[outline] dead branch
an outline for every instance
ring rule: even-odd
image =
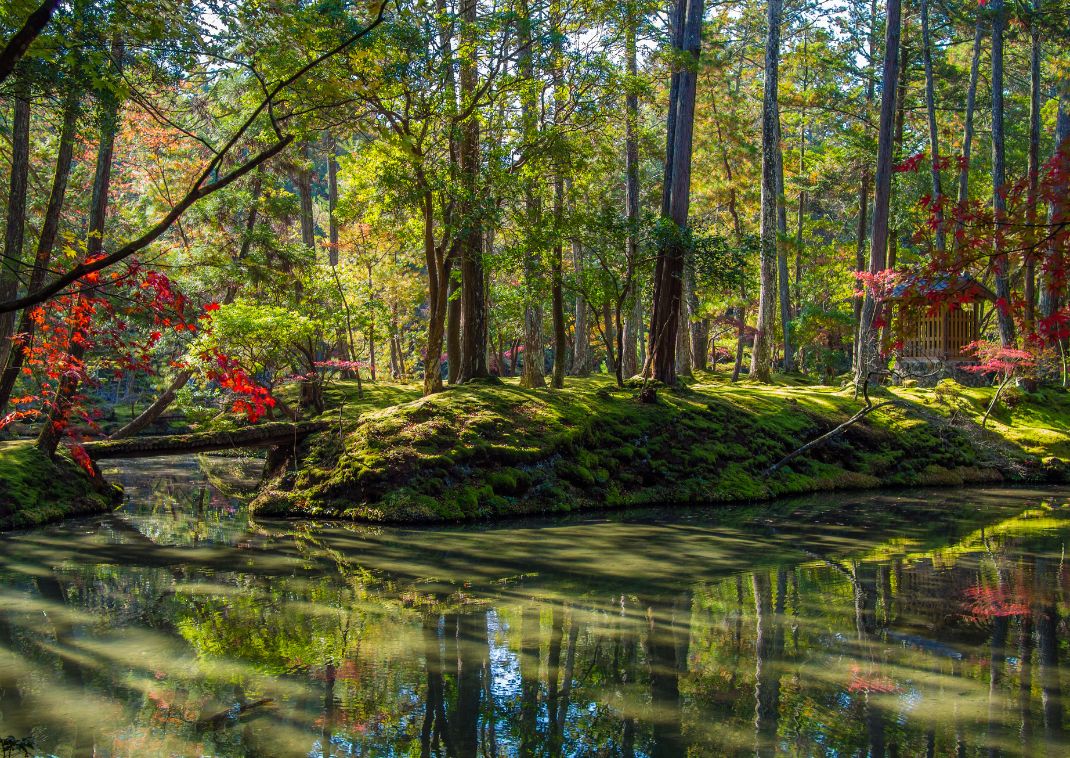
[[[763,476],[769,476],[787,463],[810,450],[819,446],[830,439],[840,434],[850,427],[863,419],[872,412],[884,407],[901,402],[896,400],[889,400],[874,404],[868,394],[868,386],[871,375],[876,372],[869,372],[863,384],[863,394],[865,406],[846,421],[825,434],[799,447],[762,472]]]

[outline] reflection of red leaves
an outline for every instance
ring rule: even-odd
[[[898,686],[894,681],[875,670],[863,671],[861,667],[853,663],[850,668],[851,677],[848,686],[848,691],[852,693],[877,693],[884,694],[893,693],[898,690]]]
[[[964,605],[965,612],[964,616],[969,619],[978,622],[1000,617],[1024,616],[1030,612],[1029,604],[1021,597],[1016,597],[1002,587],[977,585],[966,589]]]

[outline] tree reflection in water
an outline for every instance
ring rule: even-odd
[[[456,756],[899,755],[1066,755],[1061,668],[1067,661],[1063,548],[1070,533],[1067,492],[979,491],[786,503],[779,510],[668,512],[467,529],[395,530],[306,523],[253,523],[237,502],[189,469],[133,488],[139,501],[113,517],[0,538],[0,735],[33,736],[38,753],[61,755],[386,755]]]

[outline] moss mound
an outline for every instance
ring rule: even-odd
[[[68,517],[103,513],[111,510],[121,501],[122,491],[116,486],[105,483],[99,476],[92,480],[79,465],[62,454],[52,461],[29,442],[0,442],[0,531],[31,527]]]
[[[720,384],[704,379],[678,391],[659,390],[656,404],[638,403],[633,389],[618,390],[604,379],[570,379],[565,389],[524,390],[513,383],[468,385],[350,418],[336,430],[310,438],[299,469],[265,488],[252,505],[259,515],[339,517],[379,522],[453,521],[584,508],[752,500],[819,491],[884,486],[934,485],[1063,476],[1062,457],[1070,448],[1070,424],[1054,425],[1047,442],[1020,444],[1012,436],[980,430],[971,420],[918,389],[897,391],[899,403],[870,414],[865,421],[766,477],[762,472],[793,449],[841,424],[861,406],[850,392],[821,387]],[[1070,421],[1070,401],[1064,392],[1057,401],[1045,396],[1045,423],[1055,414]],[[1027,399],[1009,413],[1029,419],[1038,412]]]

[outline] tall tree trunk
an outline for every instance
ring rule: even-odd
[[[666,144],[661,210],[662,216],[669,216],[674,165],[675,135],[678,116],[680,81],[683,71],[674,66],[670,79],[670,83],[666,124]],[[674,0],[669,21],[672,48],[676,51],[683,51],[688,0]]]
[[[992,206],[997,228],[993,243],[993,269],[997,302],[997,320],[1002,344],[1006,347],[1015,345],[1015,327],[1010,309],[1011,297],[1008,257],[1006,253],[1004,235],[998,232],[998,225],[1005,220],[1006,208],[1004,193],[1006,184],[1004,116],[1004,34],[1007,16],[1004,0],[993,0],[991,4],[992,20],[991,69],[992,103],[991,110],[992,116],[991,133],[992,155],[991,177],[992,181]]]
[[[801,291],[803,270],[803,226],[807,191],[804,184],[800,188],[798,199],[795,247],[794,308],[793,315],[797,316],[802,311],[802,295]],[[799,139],[800,158],[799,165],[800,182],[805,182],[807,122],[806,103],[809,84],[808,37],[804,35],[803,42],[803,74],[802,78],[803,98]]]
[[[893,144],[893,165],[903,161],[903,148],[905,132],[906,106],[909,81],[909,65],[911,58],[909,42],[909,5],[907,11],[903,14],[898,77],[896,92],[896,111]],[[882,347],[889,344],[893,318],[893,304],[887,300],[879,308],[879,319],[884,324],[879,331],[879,339]],[[894,271],[897,265],[899,244],[902,231],[898,226],[892,226],[889,231],[888,248],[886,263],[887,269]],[[896,196],[896,186],[893,180],[890,205]]]
[[[974,130],[973,122],[976,106],[976,94],[979,75],[981,46],[983,34],[983,15],[978,13],[975,29],[964,119],[964,129],[962,147],[962,159],[958,181],[958,205],[963,206],[969,201],[969,172]],[[962,228],[963,220],[957,220],[955,226],[956,232]],[[958,243],[957,236],[953,243],[953,250],[957,250]]]
[[[776,141],[775,145],[777,204],[777,277],[783,344],[783,371],[789,372],[794,370],[794,351],[791,339],[791,325],[792,311],[787,250],[784,243],[787,236],[787,221],[782,143],[782,136],[778,102],[773,102],[776,109]]]
[[[942,257],[946,249],[946,232],[944,227],[943,196],[941,179],[939,139],[936,114],[932,54],[932,44],[929,25],[929,0],[921,0],[922,47],[925,76],[925,94],[930,148],[933,216],[936,223],[935,240],[937,254]]]
[[[473,102],[477,95],[478,81],[478,65],[475,53],[477,42],[477,0],[462,0],[461,40],[463,48],[474,51],[462,60],[460,71],[461,98],[468,114],[461,126],[461,135],[459,147],[459,165],[464,193],[462,229],[459,236],[459,248],[461,268],[463,321],[462,325],[461,366],[458,381],[462,383],[470,380],[489,376],[486,360],[487,346],[487,319],[481,212],[478,196],[478,180],[480,173],[480,124]]]
[[[522,180],[526,213],[525,248],[523,256],[524,330],[524,360],[520,386],[528,388],[545,387],[543,351],[543,286],[539,271],[542,249],[542,200],[539,194],[538,179],[529,175]],[[521,0],[518,27],[519,48],[518,59],[518,71],[525,85],[521,95],[521,116],[524,141],[530,146],[534,146],[538,137],[537,93],[534,72],[532,21],[527,0]]]
[[[767,31],[765,51],[765,75],[762,117],[762,166],[760,244],[760,285],[757,330],[752,347],[751,378],[762,382],[770,382],[772,369],[772,345],[775,327],[776,288],[778,260],[778,173],[779,133],[777,97],[782,0],[769,0],[767,11]]]
[[[708,366],[708,348],[710,324],[709,319],[701,317],[699,300],[696,289],[693,268],[686,271],[687,280],[686,301],[690,325],[690,355],[693,370],[705,371]]]
[[[17,296],[21,273],[21,267],[25,230],[30,142],[30,85],[26,75],[20,73],[15,80],[11,141],[11,166],[3,253],[4,257],[0,264],[0,301],[12,300]],[[11,352],[16,313],[12,311],[0,315],[0,366],[6,366]]]
[[[301,239],[301,243],[308,253],[309,260],[315,261],[315,239],[314,212],[312,192],[312,175],[310,149],[309,142],[302,143],[301,154],[302,163],[295,178],[299,197],[299,220]],[[299,302],[304,298],[304,284],[300,271],[294,272],[293,281],[294,298]]]
[[[114,155],[114,144],[119,126],[119,112],[121,104],[117,96],[109,91],[101,95],[102,107],[99,143],[89,213],[86,249],[86,259],[102,255],[109,192]],[[76,340],[72,334],[69,360],[53,399],[51,407],[36,441],[37,448],[50,457],[54,455],[65,430],[84,369],[86,346],[85,340]],[[116,34],[111,43],[112,64],[120,74],[123,66],[124,46],[122,38]]]
[[[890,84],[898,81],[899,55],[901,27],[901,0],[888,0],[885,47],[882,80],[882,89],[875,184],[873,228],[870,252],[869,271],[875,274],[885,269],[888,243],[896,96],[896,88]],[[882,369],[882,361],[877,331],[874,323],[878,304],[872,292],[866,290],[861,316],[855,384],[859,386],[865,381],[870,371]]]
[[[551,277],[554,343],[554,356],[552,382],[553,388],[563,388],[566,365],[566,354],[568,349],[564,310],[563,273],[563,244],[559,231],[552,252]],[[554,204],[555,226],[559,230],[563,227],[563,181],[560,175],[555,179],[555,197]]]
[[[1035,332],[1036,307],[1036,247],[1039,237],[1035,231],[1038,218],[1039,185],[1040,101],[1041,74],[1040,65],[1041,57],[1040,24],[1040,0],[1036,0],[1030,20],[1030,107],[1028,163],[1027,218],[1030,230],[1028,238],[1028,248],[1025,253],[1025,269],[1023,298],[1025,302],[1024,323],[1024,330],[1027,336]]]
[[[686,0],[687,7],[683,17],[683,49],[688,53],[688,66],[680,71],[677,98],[674,109],[670,104],[670,118],[674,118],[671,153],[671,178],[667,216],[683,234],[687,229],[690,195],[690,180],[697,70],[701,44],[703,0]],[[653,366],[654,378],[668,385],[676,384],[675,348],[682,300],[682,279],[685,250],[679,241],[674,240],[659,249],[655,273],[653,315],[651,320],[649,361]]]
[[[462,321],[461,286],[459,272],[453,270],[459,266],[455,252],[455,248],[451,246],[450,260],[445,261],[450,274],[448,283],[443,281],[440,285],[448,290],[446,309],[446,327],[447,381],[452,385],[457,383],[462,363],[461,326]],[[452,46],[452,27],[448,24],[440,24],[439,43],[448,64],[444,67],[447,99],[446,109],[451,118],[456,117],[457,103],[457,86],[454,71],[454,54]],[[459,145],[453,129],[449,135],[449,174],[452,181],[459,182]],[[448,9],[445,0],[436,0],[436,8],[439,15],[446,16]]]
[[[551,252],[551,301],[553,333],[554,337],[552,387],[563,389],[566,365],[567,338],[564,309],[563,274],[564,178],[565,167],[559,163],[555,168],[553,209],[554,243]],[[559,1],[555,0],[550,6],[554,58],[552,68],[554,95],[554,124],[559,127],[563,122],[567,96],[563,75],[563,55],[562,9]]]
[[[67,185],[71,169],[81,97],[80,92],[72,88],[65,103],[62,129],[59,140],[54,178],[45,212],[34,261],[26,291],[36,291],[44,282],[58,234]],[[0,377],[0,417],[5,414],[13,389],[34,336],[35,323],[30,316],[32,309],[27,309],[22,312],[5,367]]]
[[[423,230],[423,243],[428,279],[429,311],[424,361],[423,394],[428,395],[442,390],[441,357],[444,337],[450,274],[450,260],[446,252],[434,242],[434,198],[431,188],[424,182],[424,192],[422,200]],[[457,360],[456,356],[450,355],[449,361]]]
[[[328,178],[329,241],[328,260],[330,266],[335,267],[339,264],[339,230],[336,215],[338,196],[338,185],[337,176],[338,172],[337,149],[337,144],[333,134],[327,134]]]
[[[690,287],[691,283],[688,276],[688,269],[691,264],[685,257],[680,307],[679,305],[679,325],[677,331],[676,354],[676,373],[678,377],[692,377],[693,370],[691,354],[691,323],[689,315],[688,302],[690,295]]]
[[[1070,221],[1070,180],[1063,172],[1060,184],[1051,194],[1048,210],[1048,219],[1049,239],[1046,253],[1053,258],[1062,254],[1055,235],[1051,233],[1057,225]],[[1056,120],[1054,153],[1070,157],[1070,80],[1065,80],[1060,83],[1059,101]],[[1041,318],[1048,318],[1059,309],[1063,300],[1066,296],[1065,284],[1060,288],[1056,288],[1049,271],[1043,271],[1039,284],[1039,310]]]
[[[447,371],[447,381],[452,385],[457,383],[462,362],[461,331],[462,320],[461,285],[459,276],[451,275],[448,285],[448,295],[446,335]]]
[[[581,292],[576,293],[572,373],[576,376],[587,376],[590,371],[590,356],[588,310],[588,305]],[[573,238],[571,242],[573,265],[573,272],[577,279],[582,279],[584,272],[584,259],[582,246],[578,240]]]
[[[638,95],[635,90],[637,73],[637,32],[638,20],[634,2],[629,1],[625,6],[625,46],[626,68],[629,78],[625,96],[625,187],[626,215],[629,226],[626,248],[627,269],[629,273],[634,272],[638,255],[639,192]],[[630,377],[639,373],[637,354],[642,315],[636,283],[633,275],[628,282],[630,286],[626,298],[628,308],[624,326],[621,361],[623,376]]]
[[[615,326],[615,322],[614,310],[607,299],[603,304],[602,311],[604,327],[604,337],[607,354],[606,363],[607,373],[620,376],[619,357],[616,351],[616,345],[618,340]]]
[[[868,225],[867,215],[869,204],[869,197],[871,178],[870,166],[867,159],[862,169],[859,188],[858,217],[856,236],[856,255],[855,268],[856,274],[860,274],[867,269],[866,248]],[[877,16],[877,0],[871,0],[870,9],[870,24],[868,36],[869,63],[867,67],[866,99],[865,112],[867,123],[875,93],[876,38]],[[864,295],[853,298],[854,332],[854,343],[852,349],[852,370],[857,373],[859,365],[860,352],[861,318],[864,299]]]

